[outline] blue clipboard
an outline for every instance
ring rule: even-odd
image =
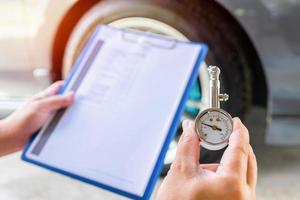
[[[161,172],[163,166],[164,158],[167,152],[170,143],[173,139],[176,133],[177,128],[185,108],[185,104],[188,98],[189,91],[196,80],[197,76],[200,66],[204,59],[207,53],[208,49],[206,45],[201,43],[191,43],[194,45],[201,45],[201,49],[197,58],[190,77],[185,89],[178,108],[176,113],[174,117],[166,138],[163,144],[163,146],[160,152],[153,171],[147,185],[143,196],[138,196],[129,192],[118,189],[89,179],[60,169],[40,162],[30,158],[26,156],[26,154],[37,135],[39,131],[33,135],[29,142],[26,146],[22,154],[21,159],[25,161],[39,166],[58,173],[62,174],[92,185],[102,188],[126,197],[133,199],[149,199],[153,190],[157,180]],[[97,27],[97,28],[90,38],[72,69],[71,70],[63,85],[58,93],[59,94],[63,94],[70,82],[74,74],[77,70],[82,61],[91,45],[95,41],[96,35],[102,30],[100,29],[106,25],[102,25]],[[180,40],[175,42],[181,42]]]

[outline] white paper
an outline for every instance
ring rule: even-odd
[[[58,123],[40,154],[37,156],[30,153],[39,139],[40,133],[28,150],[27,156],[32,159],[83,177],[141,196],[144,192],[178,107],[191,74],[200,50],[200,45],[196,45],[178,42],[174,47],[170,48],[170,41],[162,40],[161,44],[166,45],[161,47],[159,39],[144,38],[143,41],[133,41],[125,39],[122,31],[102,27],[95,40],[104,40],[103,45],[77,90],[74,104],[68,108]],[[78,69],[74,76],[73,81],[81,73]],[[90,48],[87,53],[91,52]],[[83,62],[87,59],[83,58]]]

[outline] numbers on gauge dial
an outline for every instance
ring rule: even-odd
[[[203,140],[208,143],[213,144],[218,144],[222,143],[228,139],[231,133],[232,129],[232,123],[230,118],[223,113],[222,112],[214,111],[209,111],[202,115],[200,119],[200,123],[198,124],[198,128],[201,140]]]

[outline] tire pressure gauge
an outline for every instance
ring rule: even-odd
[[[227,101],[229,97],[227,94],[220,94],[220,80],[219,82],[220,69],[215,66],[210,66],[208,69],[210,76],[210,108],[207,109],[198,114],[195,120],[195,129],[201,141],[200,145],[209,150],[218,150],[223,148],[227,146],[229,138],[232,132],[233,128],[233,122],[232,118],[229,113],[224,110],[220,108],[220,101]]]

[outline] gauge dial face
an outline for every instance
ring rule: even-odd
[[[211,145],[218,145],[223,143],[227,143],[227,141],[231,133],[232,133],[233,125],[232,119],[230,115],[225,111],[221,109],[209,109],[204,111],[197,117],[196,122],[196,131],[198,134],[201,140]]]

